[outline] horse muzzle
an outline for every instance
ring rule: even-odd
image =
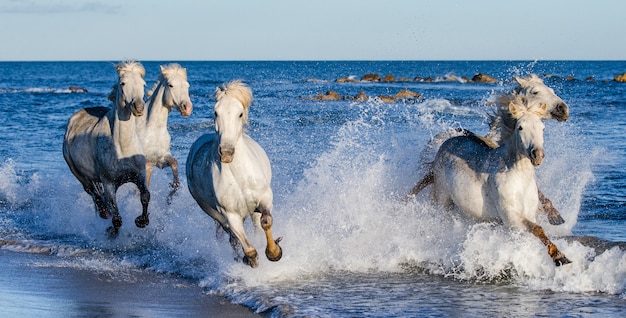
[[[560,122],[565,121],[569,118],[569,108],[567,104],[563,102],[558,102],[551,113],[551,115]]]
[[[541,165],[545,155],[543,149],[533,149],[530,154],[530,158],[531,162],[534,166],[538,166]]]
[[[137,101],[133,101],[129,104],[131,104],[131,110],[134,116],[138,116],[136,117],[142,116],[143,113],[145,108],[145,103],[141,100]]]
[[[187,117],[187,116],[191,115],[193,107],[193,103],[192,105],[191,101],[186,101],[182,103],[181,103],[179,107],[178,108],[180,112],[183,117]]]
[[[235,152],[235,148],[231,146],[224,146],[220,145],[218,148],[218,153],[220,157],[220,161],[223,163],[228,163],[232,162],[234,153]]]

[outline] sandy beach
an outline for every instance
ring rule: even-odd
[[[223,298],[204,294],[200,288],[185,280],[144,270],[138,280],[135,275],[131,282],[123,277],[117,278],[85,270],[55,266],[48,266],[51,262],[50,258],[55,256],[17,252],[0,249],[0,317],[164,317],[261,317],[245,307],[233,304]]]

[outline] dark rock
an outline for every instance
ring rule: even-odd
[[[379,74],[369,73],[371,74],[366,74],[361,77],[361,81],[365,81],[376,82],[380,81],[381,78]]]
[[[471,80],[472,82],[483,83],[496,83],[499,81],[496,79],[488,75],[480,73],[478,73],[473,76]]]
[[[71,92],[82,93],[88,93],[87,89],[83,88],[84,87],[73,86],[69,86],[70,93]]]
[[[389,74],[385,76],[382,80],[382,82],[395,82],[396,80],[394,75],[393,74]]]

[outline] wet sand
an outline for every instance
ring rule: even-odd
[[[108,274],[100,274],[87,270],[45,265],[51,263],[50,258],[55,256],[16,252],[0,249],[0,317],[184,317],[262,317],[244,306],[236,305],[221,297],[203,294],[202,289],[185,280],[153,272],[143,271],[129,279],[112,277]]]

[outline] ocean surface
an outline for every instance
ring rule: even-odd
[[[157,79],[160,65],[178,62],[188,70],[193,112],[187,119],[172,111],[169,120],[173,154],[179,161],[183,186],[168,204],[171,170],[155,170],[151,183],[150,226],[140,230],[132,222],[142,209],[135,186],[128,184],[118,190],[118,202],[124,223],[117,238],[109,239],[105,230],[111,223],[96,216],[92,201],[71,173],[62,157],[62,141],[67,119],[80,108],[109,104],[106,97],[116,79],[115,61],[94,62],[0,62],[0,248],[19,253],[44,253],[53,256],[39,267],[66,267],[114,275],[132,281],[147,271],[178,277],[200,287],[206,295],[217,295],[270,316],[371,317],[400,316],[583,316],[624,317],[626,306],[626,84],[613,81],[614,76],[626,72],[626,61],[454,61],[222,62],[182,61],[144,62],[148,89]],[[490,223],[479,223],[444,212],[428,202],[428,189],[409,202],[401,200],[421,177],[418,157],[432,136],[453,126],[486,134],[495,96],[514,88],[513,76],[539,75],[570,106],[571,116],[567,122],[545,121],[545,161],[536,169],[539,186],[560,212],[567,223],[553,227],[544,216],[538,221],[572,264],[556,268],[540,242],[533,235]],[[254,90],[247,131],[267,152],[273,167],[274,212],[274,237],[282,236],[283,258],[275,264],[260,256],[260,267],[253,269],[236,261],[227,238],[216,230],[215,222],[200,209],[187,190],[184,165],[190,145],[202,134],[213,131],[214,92],[219,84],[241,78]],[[368,73],[410,78],[434,78],[432,82],[405,81],[336,83],[335,79],[352,76],[357,79]],[[331,90],[348,97],[363,91],[373,99],[364,102],[310,100],[316,95]],[[385,103],[372,97],[395,94],[404,88],[423,94],[421,98]],[[453,78],[471,77],[480,72],[501,80],[497,84],[469,83]],[[262,232],[250,236],[261,255],[265,247]],[[70,92],[69,86],[85,87],[86,93]],[[248,234],[254,231],[247,220]]]

